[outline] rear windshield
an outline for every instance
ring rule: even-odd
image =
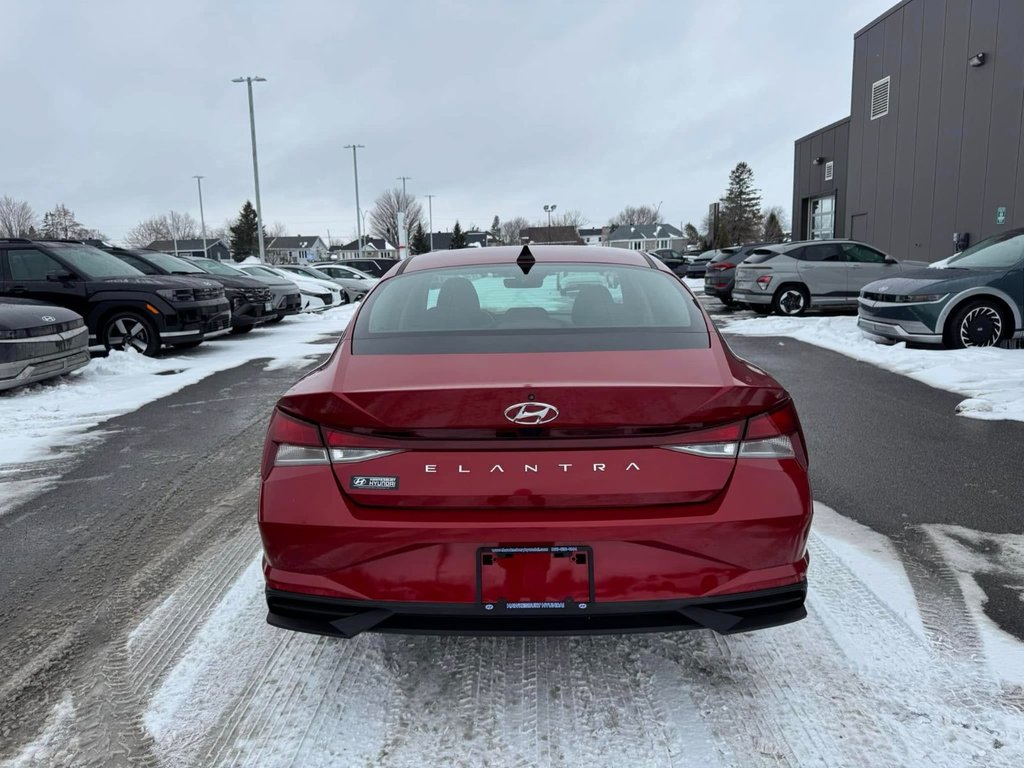
[[[708,348],[708,331],[693,298],[672,275],[645,267],[572,263],[535,265],[526,276],[516,264],[457,267],[410,273],[384,281],[361,308],[351,339],[354,354],[397,354],[539,352]]]
[[[728,247],[716,251],[714,256],[711,259],[711,263],[717,263],[728,260],[732,256],[738,253],[742,249],[735,247]]]
[[[759,264],[768,261],[778,255],[778,252],[770,249],[756,249],[750,253],[744,261],[745,264]]]

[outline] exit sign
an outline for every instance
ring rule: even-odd
[[[1007,209],[1004,205],[997,208],[996,213],[996,224],[1003,224],[1006,222],[1007,214]]]

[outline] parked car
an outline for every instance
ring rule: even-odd
[[[82,315],[63,307],[32,300],[0,297],[0,391],[66,374],[85,366],[90,362],[89,345],[89,333]]]
[[[898,276],[904,272],[927,266],[923,261],[900,261],[866,244],[850,240],[818,240],[766,246],[754,250],[736,269],[736,279],[733,295],[734,300],[764,314],[801,315],[812,307],[856,308],[858,295],[863,286],[883,277]]]
[[[334,279],[344,279],[357,281],[356,286],[361,289],[366,288],[361,293],[357,300],[361,300],[369,289],[376,285],[380,278],[371,275],[349,266],[333,263],[327,263],[321,262],[313,265],[316,269]]]
[[[386,276],[361,304],[332,357],[286,392],[272,412],[262,460],[259,521],[270,624],[291,630],[350,637],[364,631],[523,633],[670,630],[704,627],[730,634],[803,619],[812,502],[804,441],[792,399],[775,379],[733,355],[698,302],[667,268],[626,249],[532,245],[425,253],[405,262],[404,271]],[[583,287],[568,301],[551,301],[553,277],[562,274]],[[621,292],[600,284],[605,274],[614,274]]]
[[[686,277],[690,265],[689,261],[685,255],[672,249],[658,249],[649,253],[657,258],[679,277]]]
[[[279,311],[274,302],[274,294],[269,286],[233,266],[217,260],[199,257],[180,257],[201,268],[209,276],[222,284],[231,302],[231,333],[236,335],[250,332],[253,328],[276,319]]]
[[[953,348],[989,346],[1024,335],[1024,229],[1014,229],[986,239],[950,258],[940,267],[898,274],[866,285],[860,290],[858,326],[866,332],[890,340],[942,345]]]
[[[204,269],[187,258],[177,257],[165,253],[141,249],[126,249],[115,247],[105,247],[105,249],[147,274],[167,274],[185,276],[202,281],[217,288],[229,299],[245,299],[243,288],[225,286],[230,280],[226,281]],[[287,284],[279,278],[277,286],[271,285],[271,299],[275,314],[267,322],[278,322],[286,316],[299,312],[300,303],[298,291],[294,284]],[[230,332],[232,328],[230,310],[220,332],[211,336]]]
[[[707,265],[711,257],[711,252],[697,253],[691,252],[683,253],[670,249],[660,249],[653,252],[660,258],[680,277],[699,279],[705,276]]]
[[[93,343],[112,349],[132,348],[146,355],[156,355],[163,345],[192,346],[206,338],[218,324],[218,318],[226,319],[228,310],[225,298],[215,287],[207,289],[186,278],[156,274],[147,275],[115,256],[97,248],[76,242],[17,239],[0,239],[0,295],[36,299],[68,308],[84,317]]]
[[[749,244],[738,246],[731,246],[704,252],[699,255],[701,259],[708,258],[705,268],[705,274],[704,293],[716,298],[728,307],[736,306],[733,297],[733,291],[735,284],[735,269],[750,253],[763,244]]]
[[[301,274],[296,274],[285,270],[276,265],[256,264],[250,264],[240,267],[247,273],[259,279],[266,273],[270,273],[280,279],[288,280],[299,289],[302,301],[301,312],[319,312],[337,306],[349,303],[348,299],[343,289],[332,281],[310,278]]]
[[[396,259],[363,257],[364,258],[346,257],[335,260],[331,260],[331,264],[338,264],[351,267],[359,270],[373,277],[381,277],[400,262]]]
[[[276,267],[279,271],[323,282],[333,282],[342,289],[346,303],[361,300],[373,285],[367,278],[355,278],[347,276],[338,276],[327,273],[314,266],[282,264]]]

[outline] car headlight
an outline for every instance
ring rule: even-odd
[[[919,294],[915,295],[901,295],[892,297],[895,303],[926,303],[937,302],[945,298],[949,294]]]
[[[178,288],[174,289],[161,289],[156,291],[157,295],[172,303],[180,303],[194,301],[195,299],[193,290],[185,288]]]

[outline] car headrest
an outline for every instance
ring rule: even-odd
[[[598,285],[584,285],[579,289],[572,308],[572,320],[575,325],[606,325],[610,323],[610,316],[616,307],[610,292],[606,287]]]

